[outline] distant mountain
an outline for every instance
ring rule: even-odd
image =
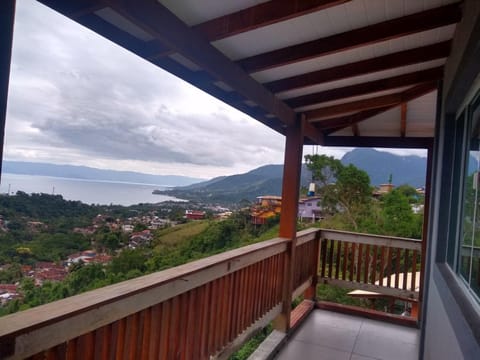
[[[90,180],[115,181],[137,183],[154,184],[164,186],[184,186],[203,181],[203,179],[172,175],[158,175],[126,171],[122,171],[106,170],[82,166],[62,165],[43,163],[24,162],[12,161],[3,161],[3,166],[2,171],[6,173],[16,174],[33,175],[60,177]]]
[[[215,178],[208,181],[198,183],[185,187],[179,187],[163,192],[176,197],[197,201],[226,204],[238,203],[242,199],[253,201],[259,195],[281,195],[283,165],[266,165],[246,173],[231,176]],[[352,164],[368,173],[370,177],[372,186],[388,182],[391,173],[395,185],[407,184],[416,187],[425,185],[426,159],[418,156],[400,156],[371,149],[355,149],[345,154],[341,160],[343,164]],[[304,165],[302,171],[301,184],[306,187],[311,179],[311,174]]]
[[[341,160],[342,164],[353,164],[358,168],[367,172],[370,177],[371,184],[375,186],[388,182],[391,173],[392,179],[393,184],[398,185],[407,184],[416,187],[425,186],[426,164],[426,158],[412,155],[408,156],[401,156],[390,153],[379,151],[373,149],[357,148],[345,154]]]
[[[246,173],[224,177],[215,178],[211,180],[185,187],[179,187],[161,193],[176,196],[183,196],[183,198],[198,201],[214,203],[229,204],[237,203],[244,199],[252,201],[258,196],[263,195],[281,195],[283,170],[283,165],[266,165]],[[310,177],[305,167],[302,176],[302,184],[305,186],[310,182]]]

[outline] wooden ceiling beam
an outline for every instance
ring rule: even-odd
[[[147,0],[104,0],[112,9],[147,32],[166,47],[172,49],[197,65],[216,81],[222,81],[245,98],[254,102],[267,113],[271,113],[282,122],[287,125],[293,124],[296,120],[296,113],[289,107],[247,74],[237,65],[230,60],[200,35],[185,24],[160,3]]]
[[[323,121],[320,119],[346,113],[379,108],[384,108],[389,106],[398,105],[403,102],[408,101],[407,99],[415,98],[419,96],[423,95],[436,89],[437,83],[432,81],[414,87],[401,92],[349,102],[325,107],[305,112],[305,115],[308,121]]]
[[[393,89],[425,82],[438,80],[443,77],[443,66],[437,67],[406,74],[355,85],[352,85],[297,97],[285,100],[286,103],[293,108],[312,105],[324,102],[336,100],[387,90]]]
[[[354,48],[392,39],[456,23],[461,19],[461,14],[460,3],[456,3],[432,9],[365,27],[296,45],[276,50],[239,60],[238,64],[244,68],[248,73],[252,73],[301,61]]]
[[[451,47],[451,40],[425,46],[378,57],[357,62],[320,70],[267,83],[264,84],[268,89],[275,93],[311,86],[319,84],[367,74],[419,63],[445,58],[449,55]]]
[[[381,108],[367,110],[355,113],[355,114],[337,117],[326,119],[319,122],[314,123],[316,127],[323,131],[327,135],[362,121],[382,113],[395,107],[396,106],[389,106]]]
[[[292,18],[323,10],[351,1],[352,0],[272,0],[223,16],[208,21],[194,26],[193,29],[203,35],[209,42],[214,41],[256,29],[261,27],[288,20]]]
[[[78,0],[72,1],[44,0],[37,0],[40,2],[55,9],[59,12],[73,19],[77,19],[77,18],[99,10],[107,6],[104,2],[97,0]]]
[[[395,148],[411,148],[428,149],[433,143],[433,138],[429,137],[411,137],[407,138],[395,137],[360,136],[357,137],[352,136],[325,136],[325,146],[366,147]]]

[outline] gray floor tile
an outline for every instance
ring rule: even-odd
[[[369,333],[360,333],[355,344],[353,352],[360,355],[372,357],[384,360],[414,360],[418,359],[418,345],[399,341],[396,337],[388,337],[377,335],[373,336]]]
[[[370,320],[366,320],[362,325],[360,332],[362,334],[368,334],[372,336],[392,337],[399,341],[408,343],[413,344],[418,344],[419,338],[419,333],[418,329],[411,328],[402,326],[379,321]]]
[[[311,343],[349,352],[353,351],[353,347],[358,334],[358,330],[353,330],[335,327],[324,324],[320,327],[314,327],[312,322],[304,325],[295,335],[295,340]]]
[[[276,360],[350,360],[351,353],[313,344],[292,340],[288,345],[276,358]]]
[[[353,316],[321,310],[314,310],[306,321],[310,321],[319,326],[326,325],[340,328],[344,329],[355,330],[359,330],[361,326],[362,322],[362,318],[357,318]]]
[[[378,359],[370,357],[368,357],[356,354],[352,354],[350,360],[378,360]]]

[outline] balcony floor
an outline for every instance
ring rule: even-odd
[[[277,360],[289,360],[293,359],[312,360],[368,360],[372,359],[393,360],[413,360],[418,358],[419,330],[383,322],[322,310],[314,310],[308,317],[276,357]]]

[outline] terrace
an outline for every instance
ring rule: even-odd
[[[334,328],[316,320],[320,313],[314,307],[332,308],[331,304],[315,302],[316,284],[324,282],[408,300],[418,317],[382,316],[386,320],[420,327],[420,334],[413,351],[420,357],[438,359],[475,358],[480,350],[480,317],[478,285],[479,260],[475,242],[476,216],[466,204],[469,155],[478,156],[480,25],[480,4],[477,0],[453,1],[362,0],[274,1],[219,1],[79,0],[71,1],[39,0],[46,5],[234,107],[285,136],[285,161],[279,238],[259,243],[8,316],[0,320],[0,357],[8,359],[31,358],[130,358],[195,359],[226,358],[256,331],[272,321],[276,330],[272,344],[287,344],[279,358],[298,356],[309,347],[301,339],[303,328],[313,326],[317,333],[330,333],[330,342],[335,343]],[[317,229],[295,232],[303,144],[360,147],[421,148],[428,152],[424,231],[422,241]],[[7,99],[15,0],[0,2],[0,117],[4,127]],[[356,342],[347,355],[353,359],[362,356],[393,358],[394,347],[382,356],[360,351]],[[380,319],[375,312],[336,307],[342,311]],[[292,311],[292,300],[303,294],[305,300]],[[363,338],[362,327],[373,324],[362,320],[356,339]],[[317,358],[330,358],[325,349]],[[339,321],[345,316],[327,313]],[[304,319],[306,324],[291,338]],[[465,226],[474,222],[469,232]]]

